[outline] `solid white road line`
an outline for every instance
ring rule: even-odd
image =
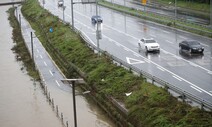
[[[190,87],[194,89],[199,92],[203,92],[202,91],[195,87],[191,85]]]
[[[180,77],[173,75],[174,78],[180,81],[182,81]]]
[[[158,69],[162,71],[166,71],[161,67],[157,66]]]
[[[39,53],[40,52],[37,48],[37,52]]]
[[[135,56],[140,57],[140,55],[136,53],[134,53]]]
[[[150,36],[155,37],[156,37],[156,35],[150,34]]]

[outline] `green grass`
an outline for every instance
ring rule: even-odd
[[[211,38],[212,36],[212,29],[210,28],[205,27],[200,25],[198,25],[191,23],[179,20],[174,21],[172,18],[164,16],[162,16],[152,13],[147,13],[139,10],[139,11],[134,9],[118,5],[114,4],[114,5],[109,2],[103,0],[99,2],[100,5],[109,8],[122,12],[138,17],[143,19],[155,22],[161,24],[171,27],[172,27],[183,30],[193,33],[195,33],[201,35],[206,36]]]
[[[132,72],[114,64],[110,58],[103,53],[100,57],[94,51],[87,47],[85,42],[81,39],[78,33],[73,32],[68,24],[63,24],[57,17],[53,16],[48,12],[42,9],[36,1],[32,0],[28,0],[22,7],[22,12],[36,31],[42,43],[62,70],[66,73],[67,78],[75,78],[81,74],[79,72],[75,67],[67,66],[71,63],[77,66],[79,70],[85,74],[83,76],[87,83],[88,88],[95,96],[102,105],[106,105],[106,108],[111,109],[110,114],[113,114],[113,121],[119,122],[120,116],[116,113],[115,109],[108,100],[103,97],[107,96],[111,96],[121,101],[125,104],[129,111],[127,118],[135,127],[139,127],[143,126],[148,127],[154,127],[162,126],[167,127],[204,126],[212,125],[212,113],[205,111],[199,109],[178,101],[177,99],[173,97],[165,90],[147,82],[141,76],[135,76]],[[54,33],[49,33],[50,26],[54,29]],[[133,92],[129,97],[124,95],[129,92]],[[59,53],[62,57],[58,57]],[[41,24],[43,28],[40,28]],[[65,60],[62,59],[64,56]]]
[[[182,7],[187,9],[191,9],[197,11],[203,11],[209,13],[210,11],[210,5],[206,3],[194,2],[190,0],[177,0],[177,5],[178,7]],[[171,6],[169,5],[174,6],[174,4],[175,0],[149,0],[153,2],[154,2],[154,1],[160,4],[169,6]],[[172,2],[171,3],[171,4],[168,3]]]
[[[38,71],[35,70],[34,65],[34,64],[28,51],[23,38],[21,34],[21,30],[18,22],[16,18],[15,17],[14,13],[15,9],[13,8],[11,8],[7,11],[9,14],[8,20],[10,21],[10,25],[12,26],[13,30],[12,29],[13,40],[16,44],[12,49],[14,52],[15,50],[17,60],[19,60],[23,62],[24,66],[26,69],[29,75],[35,79],[36,80],[40,80],[39,74]]]

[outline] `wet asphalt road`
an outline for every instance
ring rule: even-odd
[[[172,3],[172,6],[168,7],[158,8],[159,7],[154,7],[155,5],[146,4],[148,5],[146,7],[142,6],[141,2],[132,0],[106,0],[106,1],[117,4],[124,6],[130,7],[135,9],[144,11],[158,14],[162,16],[168,16],[173,18],[174,20],[175,16],[175,9],[173,4],[175,3]],[[191,14],[188,12],[184,12],[184,14],[181,12],[180,14],[179,11],[177,11],[176,14],[177,19],[181,19],[189,22],[193,22],[194,23],[207,25],[210,24],[210,19],[204,18],[200,18],[202,17],[192,14]],[[180,10],[180,9],[181,8],[177,9]]]
[[[212,39],[207,38],[178,30],[172,29],[140,19],[133,17],[101,7],[98,7],[99,13],[103,17],[103,22],[100,28],[102,32],[102,38],[99,42],[100,48],[121,59],[124,61],[165,81],[184,91],[188,92],[203,99],[207,101],[212,102]],[[97,45],[96,34],[96,25],[91,23],[91,16],[96,14],[96,8],[94,4],[85,5],[79,4],[74,4],[74,21],[75,27],[83,33],[88,39],[92,44]],[[205,48],[204,55],[191,55],[191,56],[184,52],[180,54],[178,45],[181,41],[187,39],[191,39],[200,41]],[[151,53],[147,54],[143,52],[139,53],[137,45],[139,39],[144,37],[145,38],[155,38],[161,46],[161,52],[157,54],[158,53]],[[53,0],[53,2],[48,0],[44,6],[51,12],[56,15],[63,19],[62,8],[57,8],[57,1]],[[70,1],[65,1],[65,22],[71,22],[71,7]]]

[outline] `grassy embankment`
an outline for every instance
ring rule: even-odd
[[[26,67],[26,69],[29,75],[35,79],[36,80],[40,80],[38,71],[35,70],[33,64],[34,66],[34,62],[33,62],[29,53],[26,46],[23,38],[21,33],[20,26],[16,18],[15,17],[14,12],[15,8],[11,8],[7,11],[9,14],[8,20],[10,21],[10,25],[11,25],[13,29],[12,33],[14,42],[15,43],[17,44],[11,49],[16,53],[16,56],[17,60],[22,61],[23,61],[24,67]]]
[[[177,0],[177,7],[180,7],[193,10],[194,11],[201,11],[206,13],[210,13],[210,4],[202,3],[198,2],[200,3],[188,0]],[[156,2],[162,5],[171,6],[169,5],[174,6],[174,4],[175,0],[149,0],[152,2]]]
[[[117,123],[121,123],[120,119],[121,117],[111,105],[105,96],[112,96],[120,101],[124,102],[129,111],[127,118],[135,127],[139,127],[143,126],[150,127],[156,126],[157,127],[164,126],[175,127],[177,126],[182,127],[189,126],[193,127],[198,126],[212,126],[212,113],[201,110],[199,108],[193,107],[179,101],[168,93],[165,89],[157,87],[145,81],[142,77],[136,76],[130,71],[114,64],[113,64],[112,60],[103,54],[99,57],[93,51],[93,50],[87,47],[85,42],[81,39],[79,35],[71,30],[68,24],[63,24],[59,19],[40,7],[38,3],[34,0],[29,0],[23,5],[22,12],[36,31],[36,33],[40,35],[39,38],[47,50],[64,73],[66,74],[67,78],[75,78],[81,74],[87,82],[87,89],[91,91],[98,101],[108,109],[113,109],[113,111],[109,111],[113,116],[113,120]],[[126,97],[124,93],[128,92],[133,92],[130,96]],[[54,29],[53,33],[48,32],[50,27]],[[70,66],[72,64],[76,65],[78,68],[76,71],[76,67]]]
[[[193,33],[212,38],[212,29],[208,27],[206,27],[192,23],[183,21],[184,20],[177,19],[176,21],[172,18],[165,16],[160,15],[153,13],[147,13],[143,11],[139,10],[134,10],[136,9],[126,7],[119,5],[113,4],[109,2],[102,0],[98,3],[102,6],[106,6],[105,7],[109,8],[122,12],[135,16],[140,18],[154,22],[165,25],[171,27],[179,29]]]

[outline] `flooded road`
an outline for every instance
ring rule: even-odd
[[[27,74],[26,70],[21,70],[23,67],[22,62],[17,62],[15,58],[15,54],[11,50],[14,44],[11,38],[12,33],[12,29],[9,24],[8,17],[6,11],[12,6],[1,6],[0,9],[0,22],[1,20],[0,27],[0,67],[0,127],[63,127],[60,121],[52,110],[43,94],[39,84],[33,85],[31,78]]]
[[[43,93],[43,90],[41,89],[39,84],[33,84],[32,78],[28,76],[26,71],[23,66],[22,62],[16,61],[15,56],[11,49],[14,45],[12,38],[12,29],[9,24],[8,17],[6,11],[13,6],[0,6],[0,22],[1,20],[0,29],[1,27],[0,36],[1,40],[0,41],[0,98],[0,127],[13,127],[11,126],[20,127],[61,127],[62,125],[60,120],[56,115],[52,108],[47,101],[46,97]],[[76,96],[77,104],[77,114],[79,127],[114,127],[115,125],[106,117],[105,113],[98,108],[96,104],[82,96]],[[64,112],[64,121],[69,121],[69,126],[73,126],[73,118],[72,95],[70,92],[71,89],[66,87],[62,88],[55,87],[52,82],[51,77],[45,81],[48,83],[48,88],[51,93],[51,97],[55,99],[54,100],[55,104],[59,105],[59,112]],[[3,0],[0,2],[10,2],[10,0]]]

